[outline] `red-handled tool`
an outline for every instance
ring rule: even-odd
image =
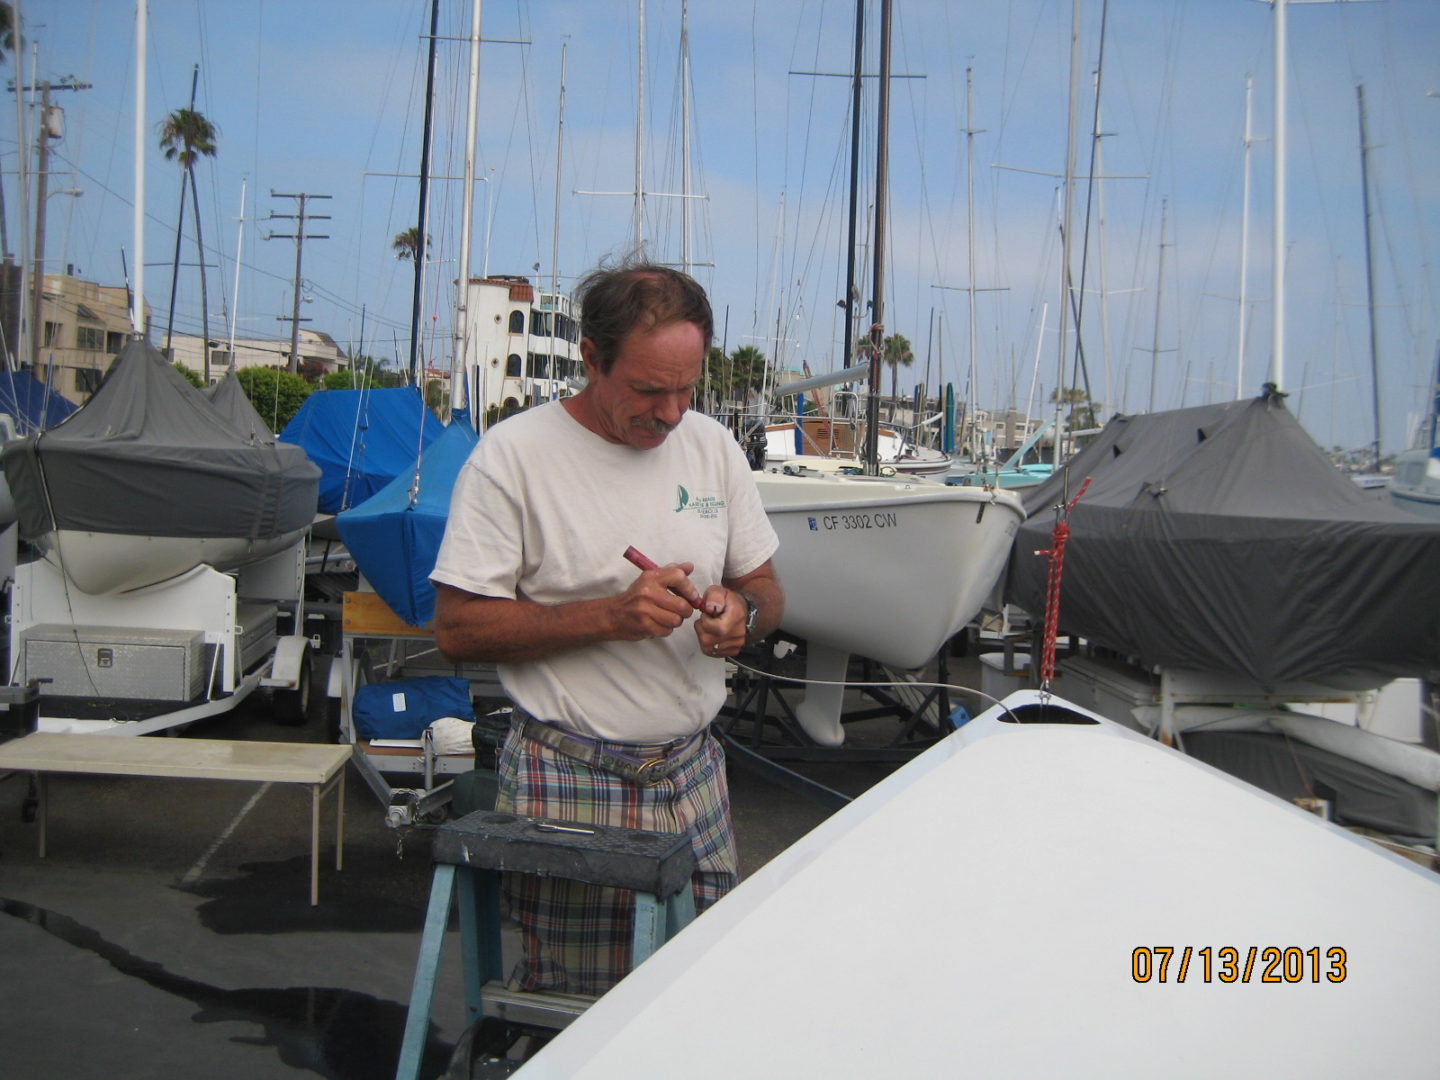
[[[642,571],[659,569],[659,565],[631,545],[624,551],[624,558]],[[703,600],[686,598],[697,611],[703,611]]]

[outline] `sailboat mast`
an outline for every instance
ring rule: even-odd
[[[438,24],[439,0],[432,0],[429,39],[428,67],[424,110],[417,232],[415,255],[416,266],[412,302],[412,315],[409,357],[409,376],[412,384],[418,385],[420,381],[419,360],[419,341],[425,265],[428,256],[426,236],[433,119],[433,99],[438,40]]]
[[[565,112],[565,99],[568,52],[568,43],[562,43],[558,115],[555,184],[552,232],[551,309],[548,327],[552,385],[559,376],[555,369],[556,360],[555,339],[561,312],[558,282],[558,270],[560,232],[560,198],[562,176]]]
[[[967,415],[972,431],[971,446],[975,443],[973,435],[976,414],[975,399],[978,395],[976,280],[975,267],[973,138],[977,131],[973,128],[973,69],[966,66],[966,143],[967,169],[967,254],[969,335],[969,386]]]
[[[1274,308],[1272,323],[1272,357],[1269,381],[1279,390],[1285,385],[1284,361],[1285,303],[1286,159],[1286,102],[1287,0],[1272,0],[1274,12],[1274,93],[1275,109],[1274,224],[1272,260],[1272,288]]]
[[[687,274],[691,274],[691,226],[690,97],[690,62],[688,28],[688,0],[682,0],[680,41],[681,55],[682,172],[681,221],[681,269]]]
[[[1237,365],[1235,399],[1239,401],[1244,394],[1244,377],[1247,331],[1247,274],[1250,213],[1251,161],[1253,140],[1252,133],[1252,104],[1253,78],[1247,74],[1246,81],[1245,128],[1243,142],[1244,157],[1243,174],[1242,217],[1240,248],[1240,278]]]
[[[870,336],[870,392],[868,398],[866,434],[866,473],[878,476],[879,399],[884,330],[884,266],[888,173],[888,122],[892,0],[882,0],[881,18],[880,65],[878,96],[876,187],[875,193],[872,304]]]
[[[1162,200],[1162,214],[1160,232],[1155,311],[1152,332],[1151,367],[1149,393],[1147,412],[1155,412],[1156,383],[1158,374],[1159,336],[1162,309],[1165,253],[1165,231],[1168,218],[1168,200]]]
[[[1052,458],[1053,464],[1058,468],[1063,447],[1063,410],[1065,395],[1065,368],[1068,352],[1067,333],[1073,310],[1071,299],[1071,244],[1073,213],[1073,182],[1075,171],[1075,136],[1077,123],[1081,12],[1080,0],[1073,0],[1072,7],[1069,105],[1067,124],[1062,220],[1060,317],[1058,327],[1058,354]]]
[[[228,345],[231,370],[236,371],[235,358],[236,326],[238,310],[238,295],[243,252],[247,182],[242,178],[239,219],[237,229],[237,243],[235,261],[235,271],[228,331]]]
[[[864,0],[856,0],[856,20],[854,50],[851,117],[851,153],[849,187],[849,217],[846,256],[845,298],[843,304],[845,313],[844,340],[844,354],[841,365],[842,369],[851,365],[855,351],[854,331],[858,305],[858,299],[855,275],[855,260],[857,251],[860,127],[863,77]]]
[[[20,363],[29,358],[34,329],[31,320],[25,316],[26,298],[30,295],[32,273],[30,235],[25,219],[29,205],[29,181],[28,140],[26,125],[24,80],[18,76],[23,74],[23,49],[16,52],[17,75],[15,92],[17,145],[20,149],[18,156],[18,191],[21,222],[20,233],[20,298],[18,324],[18,342],[7,343],[13,351],[14,366],[17,370]],[[20,0],[13,0],[13,27],[18,39],[24,27]],[[143,224],[143,213],[139,210],[137,198],[136,221]],[[137,14],[137,24],[143,18]],[[137,222],[136,231],[142,227]]]
[[[1362,194],[1364,213],[1364,244],[1366,267],[1370,357],[1372,373],[1373,417],[1374,426],[1373,465],[1378,473],[1381,460],[1381,432],[1378,335],[1375,313],[1375,273],[1372,248],[1372,213],[1370,204],[1369,155],[1371,148],[1367,136],[1367,119],[1363,84],[1357,84],[1357,93],[1361,150]]]
[[[148,0],[137,0],[136,15],[136,52],[134,148],[134,206],[133,219],[134,283],[131,316],[132,328],[137,337],[145,336],[144,309],[144,219],[145,163],[146,60],[148,13]],[[17,30],[21,28],[19,4],[16,0],[14,10]],[[38,329],[32,326],[32,334]],[[17,84],[17,98],[20,92]]]
[[[450,400],[452,416],[457,408],[464,408],[467,402],[469,325],[469,296],[473,219],[472,205],[475,180],[476,130],[478,119],[478,97],[482,0],[472,0],[469,48],[468,94],[461,222],[460,265],[457,285],[450,386]]]
[[[633,215],[634,250],[637,256],[644,256],[644,94],[645,72],[645,0],[638,0],[637,41],[637,103],[635,133],[635,182]]]

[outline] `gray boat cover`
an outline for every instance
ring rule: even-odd
[[[231,373],[210,387],[206,394],[210,404],[229,420],[232,426],[254,442],[273,442],[278,438],[250,401],[236,374],[236,370],[232,369]]]
[[[1028,518],[1018,533],[1007,573],[1005,596],[1039,621],[1045,616],[1048,558],[1058,505],[1072,498],[1087,476],[1092,482],[1070,515],[1060,594],[1059,630],[1120,651],[1147,665],[1247,676],[1266,691],[1300,680],[1353,689],[1401,676],[1440,677],[1440,524],[1394,509],[1381,493],[1363,490],[1339,473],[1284,406],[1283,396],[1269,391],[1258,399],[1116,418],[1062,469],[1024,497]]]
[[[1236,732],[1188,732],[1182,739],[1185,753],[1288,801],[1317,796],[1331,800],[1333,818],[1337,823],[1374,829],[1390,834],[1433,841],[1436,834],[1436,794],[1394,775],[1336,753],[1273,733]]]
[[[320,472],[299,448],[239,430],[150,345],[137,339],[124,346],[92,400],[54,429],[8,443],[0,457],[17,506],[22,539],[33,540],[55,529],[192,538],[272,539],[307,527],[315,515]]]

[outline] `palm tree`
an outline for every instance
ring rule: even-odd
[[[897,399],[898,369],[900,365],[910,367],[915,359],[911,344],[905,336],[895,333],[882,341],[882,361],[890,366],[892,377],[892,401]]]
[[[394,236],[391,248],[396,252],[395,258],[402,261],[418,261],[420,254],[420,234],[418,226],[413,226],[408,229]],[[427,246],[430,238],[426,236]]]
[[[1052,403],[1058,402],[1070,408],[1065,422],[1071,431],[1082,430],[1098,426],[1098,415],[1104,404],[1092,400],[1084,389],[1076,387],[1066,387],[1059,395],[1053,390],[1049,398]]]
[[[188,178],[195,220],[196,242],[200,275],[202,312],[202,344],[204,360],[204,379],[208,386],[210,379],[210,361],[208,327],[208,296],[202,231],[197,189],[193,174],[193,166],[198,156],[213,157],[217,154],[218,128],[201,113],[193,108],[187,107],[170,113],[160,126],[160,145],[166,160],[178,160],[183,172],[182,185]]]

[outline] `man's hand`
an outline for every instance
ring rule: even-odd
[[[622,640],[641,640],[667,636],[683,624],[696,607],[700,594],[688,576],[694,569],[694,563],[673,563],[642,572],[621,595],[615,598],[616,637]]]
[[[736,655],[745,644],[748,607],[744,596],[737,591],[718,585],[713,585],[706,590],[701,609],[701,616],[696,625],[696,631],[702,650],[707,656],[720,657]]]

